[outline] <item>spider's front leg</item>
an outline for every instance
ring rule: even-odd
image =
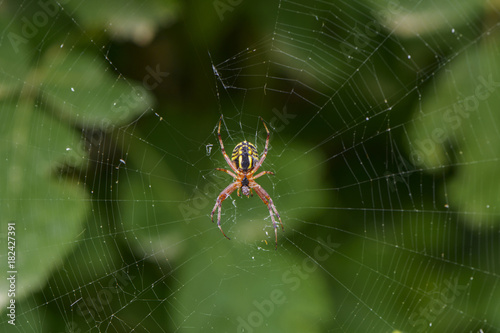
[[[238,177],[233,173],[230,171],[226,169],[220,168],[216,168],[215,170],[224,172],[228,174],[234,178],[235,179]]]
[[[221,222],[221,205],[224,200],[231,195],[231,194],[238,186],[239,185],[235,182],[225,188],[219,195],[214,206],[213,211],[212,209],[211,216],[212,222],[214,222],[213,217],[216,210],[218,207],[218,214],[217,223],[218,227],[224,236],[228,239],[230,239],[230,238],[226,236],[221,227],[220,220]]]

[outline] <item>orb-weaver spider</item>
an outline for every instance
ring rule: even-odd
[[[224,236],[229,239],[223,231],[220,224],[221,216],[221,205],[224,200],[231,195],[232,192],[237,189],[237,195],[241,197],[240,192],[240,188],[244,196],[248,197],[253,194],[252,190],[254,190],[268,208],[275,232],[275,249],[277,249],[277,224],[274,215],[277,217],[283,231],[284,229],[281,218],[270,196],[260,185],[255,182],[256,179],[266,174],[275,175],[270,171],[263,171],[255,175],[254,174],[262,165],[267,155],[270,133],[263,119],[261,118],[267,133],[267,137],[263,154],[260,159],[256,147],[252,143],[245,141],[238,143],[234,149],[231,158],[226,154],[220,132],[222,117],[220,117],[218,129],[218,137],[220,144],[222,153],[227,163],[234,172],[221,168],[216,168],[216,170],[225,172],[234,178],[234,182],[228,186],[219,194],[214,207],[211,213],[211,218],[213,223],[213,216],[218,207],[218,216],[217,223],[218,227]]]

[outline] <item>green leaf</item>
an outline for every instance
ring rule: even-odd
[[[2,40],[0,99],[6,101],[1,104],[0,136],[3,143],[0,148],[0,185],[3,190],[0,196],[0,211],[3,231],[7,229],[7,222],[16,222],[16,269],[19,273],[17,282],[16,299],[21,300],[44,286],[52,273],[74,249],[78,235],[84,235],[85,215],[90,206],[81,182],[60,172],[70,167],[83,168],[88,154],[81,145],[81,137],[71,125],[108,130],[115,126],[129,122],[151,107],[153,101],[151,93],[142,86],[113,73],[113,67],[107,63],[102,55],[83,54],[59,47],[50,47],[36,63],[37,67],[32,67],[29,60],[32,55],[27,50],[28,40],[24,43],[23,36],[14,24],[5,27],[6,38]],[[19,44],[13,43],[9,36],[19,36]],[[0,286],[4,291],[8,280],[2,279]],[[0,305],[9,300],[1,298]],[[0,19],[0,25],[8,21]]]
[[[220,246],[221,242],[217,242],[213,247],[202,249],[196,248],[198,254],[192,257],[177,275],[177,279],[183,282],[177,286],[172,286],[176,291],[174,304],[183,304],[182,309],[174,319],[174,327],[207,327],[216,332],[323,332],[324,330],[318,318],[328,318],[333,307],[334,299],[324,296],[328,293],[327,284],[321,270],[315,262],[319,258],[309,258],[299,261],[283,249],[265,251],[254,249],[248,252],[249,248],[238,244],[230,248]],[[272,269],[268,268],[272,261]]]
[[[70,2],[66,5],[79,20],[87,29],[101,31],[104,26],[111,37],[115,39],[119,39],[130,40],[140,45],[144,45],[150,42],[154,37],[160,26],[170,25],[176,18],[179,11],[179,7],[177,1],[172,0],[168,1],[161,1],[155,0],[146,2],[136,0],[130,1],[125,4],[119,0],[110,0],[106,1],[94,0],[87,0],[84,5],[77,3]]]
[[[135,118],[140,114],[150,108],[153,102],[151,93],[141,86],[117,77],[112,73],[112,67],[104,62],[102,56],[93,56],[89,53],[81,54],[73,51],[69,53],[56,47],[47,53],[37,73],[42,78],[42,98],[56,108],[60,113],[62,118],[68,119],[84,127],[99,127],[106,130],[112,125],[122,124]]]
[[[500,41],[500,34],[491,36],[458,57],[441,75],[436,84],[424,96],[421,109],[415,111],[414,126],[410,133],[410,152],[413,162],[429,170],[441,173],[443,169],[455,168],[454,174],[448,179],[446,193],[450,201],[450,208],[468,213],[467,220],[476,225],[489,221],[500,213],[500,172],[498,166],[500,155],[500,136],[497,124],[500,122],[500,65],[498,61],[499,53],[496,46]]]
[[[428,33],[433,33],[447,29],[457,28],[465,23],[475,19],[482,12],[485,0],[455,0],[452,7],[447,2],[441,1],[425,0],[416,2],[411,0],[377,0],[378,6],[374,7],[373,13],[379,21],[391,31],[398,35],[411,37]],[[372,1],[368,3],[372,6]]]
[[[28,40],[23,34],[16,21],[12,21],[7,11],[0,10],[0,29],[3,33],[3,37],[0,41],[0,48],[1,52],[0,61],[0,99],[7,97],[13,92],[22,87],[24,80],[29,68],[29,62],[30,52],[28,46]]]
[[[89,208],[89,203],[82,184],[61,175],[58,167],[67,164],[79,165],[83,159],[83,152],[80,148],[80,138],[73,130],[34,106],[29,99],[18,103],[4,103],[0,105],[1,110],[0,181],[0,219],[2,223],[2,234],[7,230],[6,222],[15,222],[16,231],[16,269],[18,273],[16,284],[16,299],[18,300],[43,286],[53,269],[60,265],[62,261],[74,247],[77,236],[82,232],[84,217]],[[0,279],[0,288],[6,291],[6,279]],[[2,261],[6,262],[6,252],[2,251]],[[0,298],[5,302],[7,298]]]

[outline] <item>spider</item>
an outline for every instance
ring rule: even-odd
[[[270,133],[263,119],[261,119],[267,132],[267,137],[263,154],[260,159],[255,145],[247,141],[243,141],[237,144],[232,153],[231,158],[226,154],[220,132],[222,117],[220,117],[218,128],[218,137],[220,144],[222,153],[227,163],[234,172],[221,168],[216,168],[216,170],[225,172],[234,178],[234,182],[225,188],[218,196],[214,207],[211,213],[212,223],[215,211],[218,207],[218,216],[217,223],[218,227],[224,236],[229,239],[223,231],[220,224],[221,218],[221,203],[235,190],[237,190],[237,195],[241,197],[240,190],[246,197],[253,196],[253,189],[268,208],[275,232],[275,249],[277,249],[277,224],[274,214],[278,219],[283,231],[284,229],[280,216],[270,196],[255,180],[256,179],[266,174],[275,175],[270,171],[263,171],[254,175],[265,160],[268,150],[269,139]]]

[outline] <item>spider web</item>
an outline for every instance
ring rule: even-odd
[[[493,1],[287,1],[215,1],[200,5],[153,2],[145,4],[130,0],[119,3],[45,1],[2,2],[1,28],[2,170],[2,239],[7,240],[7,222],[16,223],[16,296],[9,296],[10,281],[1,278],[2,331],[39,332],[201,332],[322,332],[345,331],[406,332],[494,332],[500,329],[498,180],[500,80],[498,4]],[[225,239],[209,216],[218,194],[233,180],[214,168],[227,168],[217,138],[218,121],[222,114],[221,134],[228,154],[241,140],[251,141],[261,153],[267,137],[260,116],[271,131],[269,154],[260,170],[275,172],[257,180],[273,199],[286,230],[278,232],[278,249],[274,251],[274,231],[267,207],[257,198],[238,198],[234,192],[222,205],[222,229],[232,240]],[[10,324],[8,304],[15,299],[15,326]],[[0,255],[4,268],[10,259],[5,246]],[[138,66],[141,56],[151,60]],[[123,59],[128,52],[138,58]],[[6,267],[1,276],[12,276]],[[181,45],[194,50],[180,52]],[[133,44],[147,47],[140,52]]]

